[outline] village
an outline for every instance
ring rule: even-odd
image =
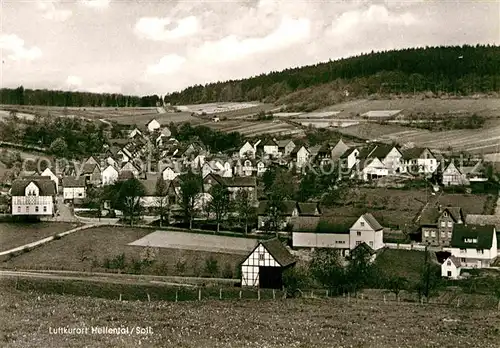
[[[145,124],[122,130],[119,138],[110,138],[102,151],[80,161],[46,159],[31,163],[31,170],[21,170],[4,182],[8,204],[4,209],[11,219],[29,219],[117,225],[150,225],[159,228],[175,227],[208,231],[214,234],[224,231],[250,238],[247,258],[241,265],[241,285],[262,288],[283,288],[283,272],[302,258],[308,258],[306,250],[335,249],[346,261],[360,249],[368,254],[371,262],[386,249],[433,251],[441,268],[441,276],[448,279],[462,279],[469,269],[494,268],[499,253],[497,232],[500,228],[500,213],[492,207],[491,214],[466,213],[461,206],[443,205],[438,198],[447,192],[461,192],[469,196],[473,195],[472,190],[482,192],[498,180],[488,163],[476,156],[451,157],[433,149],[416,147],[404,148],[395,143],[362,142],[341,138],[332,144],[329,140],[311,147],[301,139],[267,137],[245,140],[240,147],[223,152],[211,153],[210,147],[200,141],[177,141],[168,125],[163,125],[154,118]],[[360,216],[333,223],[326,221],[324,214],[325,204],[341,205],[349,187],[382,187],[389,191],[413,186],[426,188],[427,199],[409,226],[395,225],[385,226],[374,217],[375,212],[366,208]],[[303,183],[318,178],[324,182],[318,192]],[[297,194],[293,194],[293,181],[299,186]],[[154,247],[167,247],[161,239]]]

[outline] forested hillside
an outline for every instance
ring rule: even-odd
[[[466,46],[415,48],[365,54],[354,57],[261,75],[246,79],[192,86],[182,91],[165,95],[165,101],[174,105],[226,101],[243,101],[260,100],[268,102],[287,101],[284,97],[308,89],[311,94],[317,86],[321,90],[338,91],[339,95],[329,97],[342,99],[344,95],[357,96],[368,95],[376,93],[413,93],[425,91],[450,93],[461,95],[500,91],[500,47],[496,46]]]
[[[102,94],[83,92],[57,91],[49,90],[40,90],[24,89],[22,86],[15,89],[4,88],[0,89],[0,104],[31,105],[40,105],[68,107],[80,107],[84,106],[93,107],[155,107],[157,103],[162,100],[158,95],[140,97],[136,96],[129,96],[118,94]]]

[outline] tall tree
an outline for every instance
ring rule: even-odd
[[[227,215],[229,211],[230,198],[228,189],[224,186],[220,185],[213,185],[210,190],[211,199],[208,203],[209,211],[214,213],[217,225],[217,234],[220,230],[220,224]]]
[[[156,202],[156,210],[160,218],[159,223],[162,228],[163,222],[165,216],[168,224],[170,219],[170,203],[168,200],[168,187],[166,181],[160,175],[157,180],[155,190]]]
[[[196,210],[196,201],[198,197],[202,190],[202,181],[200,176],[192,172],[188,172],[180,177],[181,185],[180,183],[181,193],[181,205],[183,209],[185,221],[189,223],[189,229],[192,229],[192,224],[193,220]]]
[[[245,234],[248,234],[248,229],[249,221],[256,216],[256,209],[254,205],[254,201],[252,195],[246,190],[239,190],[236,195],[235,203],[234,206],[239,219],[244,224],[245,228]]]
[[[145,196],[146,192],[145,188],[141,182],[137,178],[133,178],[125,181],[120,185],[120,189],[118,193],[118,205],[123,212],[124,217],[130,220],[131,227],[135,218],[139,217],[142,211],[142,207],[140,198]]]

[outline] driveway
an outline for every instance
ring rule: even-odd
[[[71,208],[68,205],[64,204],[64,201],[63,196],[57,196],[56,199],[57,208],[58,212],[58,215],[51,220],[56,221],[75,222],[79,221],[78,220],[74,215]]]

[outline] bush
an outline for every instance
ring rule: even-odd
[[[116,256],[112,259],[108,259],[108,258],[105,259],[103,264],[104,268],[111,269],[118,269],[122,270],[125,269],[126,265],[125,258],[125,254],[123,253],[121,254]]]
[[[222,272],[222,277],[225,278],[232,279],[233,277],[233,270],[230,263],[226,263]]]
[[[218,271],[218,261],[212,257],[209,257],[205,262],[205,272],[209,275],[213,277],[217,275]]]

